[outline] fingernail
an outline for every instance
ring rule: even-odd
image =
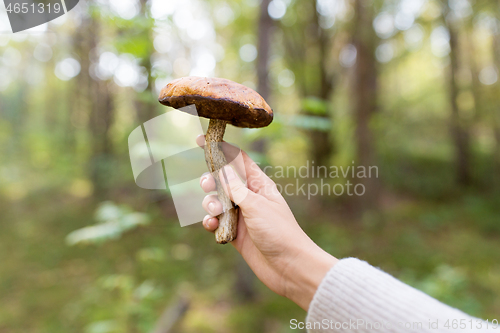
[[[208,205],[208,210],[211,211],[209,212],[213,214],[213,212],[215,208],[215,203],[211,202]],[[207,221],[207,225],[208,223],[209,218]]]
[[[233,169],[229,166],[225,166],[224,169],[225,176],[228,181],[230,181],[236,178],[236,175]]]
[[[200,179],[200,185],[203,187],[205,181],[207,181],[209,173],[207,172],[203,174],[202,175]]]

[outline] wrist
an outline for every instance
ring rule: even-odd
[[[287,275],[286,297],[294,302],[306,311],[308,311],[309,306],[321,282],[328,272],[339,260],[323,250],[311,241],[309,245],[300,249],[292,263],[290,263],[290,268]]]

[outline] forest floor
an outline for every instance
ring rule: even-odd
[[[236,279],[235,269],[227,269],[240,264],[237,253],[229,246],[217,246],[199,224],[181,229],[173,217],[164,217],[172,210],[156,205],[150,205],[148,211],[152,219],[150,224],[127,233],[119,239],[85,246],[68,246],[64,238],[73,230],[95,223],[93,216],[95,207],[92,202],[55,194],[32,197],[16,202],[1,201],[2,221],[0,236],[0,332],[48,332],[52,333],[83,332],[95,333],[116,332],[149,332],[164,309],[181,295],[189,298],[191,306],[178,326],[178,332],[290,332],[289,323],[291,318],[303,319],[306,313],[287,300],[270,292],[259,282],[254,280],[254,300],[250,302],[239,300],[234,286]],[[312,214],[311,203],[289,200],[292,208],[302,226],[316,243],[339,258],[351,256],[366,260],[436,298],[471,314],[492,320],[500,318],[500,245],[499,198],[478,194],[465,194],[447,201],[428,201],[392,194],[385,198],[383,212],[353,219],[335,207]]]

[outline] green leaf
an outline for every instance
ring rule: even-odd
[[[308,113],[314,114],[317,115],[326,115],[328,110],[328,102],[317,97],[307,97],[302,100],[302,109]]]
[[[111,202],[108,201],[103,203],[97,208],[95,217],[98,222],[97,224],[85,227],[74,231],[67,235],[66,242],[69,245],[97,243],[119,238],[125,232],[143,225],[145,225],[149,222],[149,218],[146,214],[137,212],[132,212],[126,207],[122,206],[118,206]]]
[[[329,131],[331,130],[332,124],[330,119],[325,117],[308,115],[296,115],[292,116],[287,117],[281,116],[276,117],[277,122],[282,122],[290,126],[290,125],[299,128],[308,130]]]

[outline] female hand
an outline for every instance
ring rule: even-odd
[[[259,279],[274,292],[290,299],[307,311],[315,292],[321,281],[328,271],[338,260],[321,249],[307,236],[298,224],[286,202],[277,189],[276,185],[249,157],[245,152],[241,151],[242,157],[242,165],[235,166],[239,173],[246,175],[247,187],[240,179],[234,170],[229,166],[224,167],[225,175],[221,172],[220,177],[224,190],[233,202],[240,207],[237,238],[231,243],[238,251]],[[219,226],[217,216],[222,213],[222,206],[214,193],[206,196],[202,204],[208,214],[203,221],[204,228],[212,232]],[[207,193],[216,190],[215,180],[210,173],[202,175],[200,182],[202,189]],[[204,136],[198,136],[197,143],[202,147],[205,142]],[[225,143],[228,149],[238,149]]]

